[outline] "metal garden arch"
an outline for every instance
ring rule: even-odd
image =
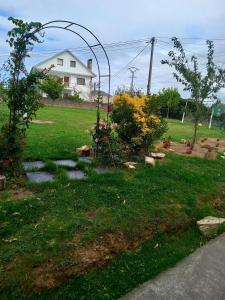
[[[101,80],[103,77],[108,79],[108,85],[107,108],[107,126],[109,123],[109,102],[110,98],[111,82],[111,73],[110,62],[106,51],[104,47],[100,41],[97,37],[91,30],[84,26],[77,23],[65,20],[55,20],[46,23],[41,26],[41,28],[39,28],[37,32],[39,32],[43,30],[53,28],[58,29],[62,29],[71,32],[81,38],[85,43],[88,47],[92,53],[95,59],[97,66],[98,77],[98,81],[97,106],[97,130],[99,129],[100,115],[100,109],[101,87]],[[101,48],[105,56],[107,63],[107,70],[106,74],[102,74],[101,71],[100,64],[98,58],[98,54],[96,50],[100,47]],[[79,28],[84,29],[96,43],[92,44],[82,35],[76,31]]]

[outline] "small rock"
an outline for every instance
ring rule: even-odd
[[[133,165],[128,165],[128,168],[131,169],[135,169],[137,168]]]
[[[155,159],[152,157],[145,156],[145,164],[148,164],[153,166],[154,168],[155,166]]]
[[[152,157],[156,159],[163,159],[165,157],[165,153],[156,153],[152,152],[150,153],[151,157]]]
[[[89,146],[85,145],[79,148],[76,148],[76,152],[83,155],[88,156],[90,156],[91,148]]]
[[[225,224],[225,218],[220,218],[209,216],[207,216],[201,220],[197,221],[197,226],[198,224],[199,229],[202,233],[204,236],[208,236],[209,237],[214,235],[217,234],[218,230],[220,225]]]
[[[131,165],[134,166],[138,163],[131,161],[127,161],[129,162],[125,162],[124,165],[128,167]]]
[[[170,148],[169,151],[171,152],[175,152],[175,150]]]
[[[184,144],[186,144],[187,140],[185,139],[181,139],[181,143]]]

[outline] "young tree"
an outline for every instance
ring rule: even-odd
[[[161,110],[163,114],[164,117],[165,115],[168,119],[169,117],[170,112],[171,112],[175,114],[177,112],[179,104],[181,100],[180,94],[176,88],[166,88],[168,89],[163,89],[162,92],[159,93],[159,98],[161,106]]]
[[[175,37],[172,40],[174,45],[175,51],[170,51],[168,55],[170,59],[168,60],[162,60],[162,64],[167,64],[175,70],[173,74],[177,81],[181,83],[184,87],[184,91],[189,91],[193,100],[195,104],[195,111],[193,112],[194,122],[194,131],[192,143],[194,145],[196,141],[196,137],[198,126],[203,114],[203,104],[206,99],[217,99],[217,94],[220,89],[225,87],[225,69],[221,68],[215,64],[213,59],[214,51],[214,45],[212,41],[207,40],[206,43],[208,47],[207,59],[206,68],[206,74],[204,75],[199,68],[198,59],[194,54],[189,61],[185,53],[185,51],[180,41]],[[192,64],[192,67],[189,66]]]
[[[61,97],[64,89],[64,84],[63,86],[62,79],[59,77],[50,75],[42,82],[40,87],[42,91],[46,93],[52,100],[55,100]]]
[[[8,38],[7,42],[12,49],[10,56],[5,68],[9,73],[9,78],[7,84],[7,96],[6,100],[9,110],[9,121],[2,127],[1,134],[0,156],[2,160],[10,161],[12,173],[14,175],[18,174],[21,169],[21,161],[22,157],[25,133],[28,126],[33,116],[39,107],[40,106],[39,101],[40,96],[38,92],[38,87],[41,79],[44,79],[48,70],[44,70],[43,72],[36,72],[27,73],[25,66],[25,58],[29,56],[28,52],[32,50],[32,46],[36,43],[41,43],[40,36],[41,23],[33,22],[27,23],[17,19],[9,18],[15,26],[12,30],[8,32]]]

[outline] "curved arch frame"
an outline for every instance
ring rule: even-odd
[[[95,59],[97,65],[98,77],[98,86],[97,107],[97,120],[96,124],[97,126],[97,130],[99,130],[100,116],[100,109],[101,87],[101,78],[103,77],[107,77],[108,79],[108,86],[107,107],[107,127],[109,124],[109,104],[111,88],[111,70],[109,58],[106,51],[104,47],[100,41],[97,37],[91,30],[84,26],[77,23],[65,20],[56,20],[45,23],[36,31],[39,32],[43,30],[52,28],[61,29],[71,32],[81,38],[85,43],[88,47],[92,53]],[[106,59],[108,67],[108,73],[103,75],[101,74],[101,70],[97,55],[95,51],[96,47],[100,47],[102,49]],[[91,44],[80,34],[74,30],[70,28],[73,26],[78,27],[83,29],[92,35],[90,36],[93,37],[97,44],[93,45],[89,45]],[[60,23],[64,24],[66,26],[61,26]]]

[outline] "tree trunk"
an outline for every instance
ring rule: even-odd
[[[170,107],[168,105],[167,112],[167,120],[169,117],[169,113]]]
[[[192,143],[193,148],[194,146],[196,141],[197,131],[198,123],[198,119],[195,119],[194,126],[194,133]]]

